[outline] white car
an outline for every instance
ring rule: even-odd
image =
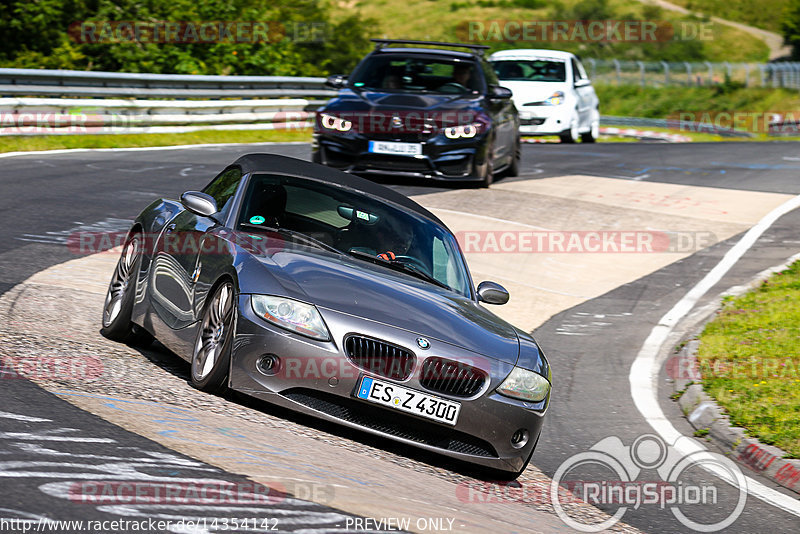
[[[563,143],[574,143],[580,137],[583,142],[594,142],[599,134],[599,101],[584,68],[576,56],[568,52],[540,49],[516,49],[497,52],[488,58],[502,86],[511,90],[520,118],[520,134],[525,135],[558,135]]]

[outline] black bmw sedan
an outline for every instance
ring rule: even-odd
[[[315,162],[358,174],[378,174],[457,181],[471,181],[487,187],[498,172],[513,176],[518,173],[520,153],[519,119],[509,90],[499,86],[493,70],[482,57],[486,46],[400,40],[375,40],[376,48],[360,62],[349,77],[338,75],[329,77],[327,84],[340,90],[339,95],[317,111],[312,149]]]

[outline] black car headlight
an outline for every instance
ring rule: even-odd
[[[538,373],[524,369],[516,366],[509,375],[497,389],[496,391],[502,395],[526,401],[539,402],[546,398],[551,388],[550,382],[543,376]]]
[[[252,309],[260,317],[277,326],[317,340],[324,341],[330,340],[330,335],[319,312],[314,305],[283,297],[264,295],[252,295],[251,300]]]
[[[341,132],[348,132],[352,127],[352,122],[348,120],[324,113],[320,113],[320,123],[322,127],[329,130],[333,130]]]
[[[444,133],[446,137],[450,139],[467,138],[475,137],[481,130],[482,124],[478,122],[464,125],[452,126],[444,128]]]

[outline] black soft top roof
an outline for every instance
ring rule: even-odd
[[[255,173],[283,174],[290,176],[309,178],[353,189],[392,202],[445,226],[435,215],[404,195],[392,189],[363,178],[329,167],[303,160],[276,154],[254,153],[241,156],[231,165],[239,166],[244,174]]]

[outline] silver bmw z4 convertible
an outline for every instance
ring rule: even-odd
[[[179,201],[156,200],[136,218],[127,236],[104,303],[101,333],[112,340],[140,345],[156,339],[191,364],[191,384],[204,391],[219,392],[227,388],[295,410],[478,465],[511,479],[523,472],[534,450],[550,400],[551,368],[534,338],[490,313],[485,304],[504,304],[510,296],[498,283],[484,282],[475,287],[455,235],[433,214],[395,190],[334,169],[280,155],[250,154],[235,160],[202,190],[185,192]]]

